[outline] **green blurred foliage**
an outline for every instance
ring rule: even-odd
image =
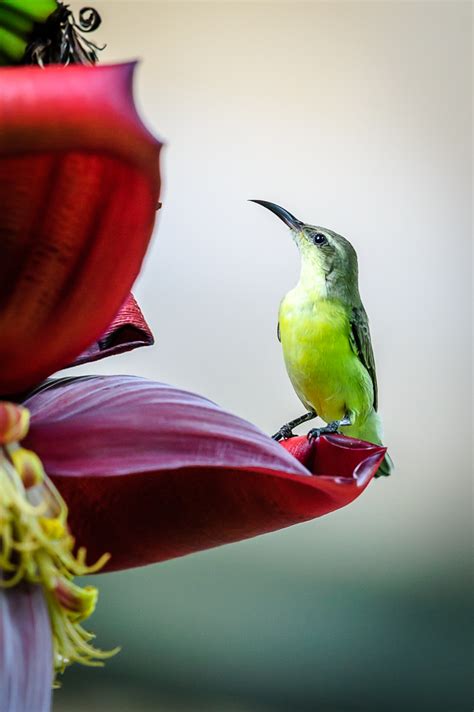
[[[440,577],[395,575],[387,579],[383,570],[363,579],[358,575],[356,543],[348,544],[354,558],[352,567],[334,577],[318,574],[318,559],[308,554],[306,563],[315,563],[312,572],[289,564],[284,558],[280,567],[273,557],[276,538],[292,537],[290,531],[253,541],[138,570],[96,577],[101,590],[101,602],[92,622],[101,645],[123,644],[123,651],[101,671],[73,668],[65,674],[64,689],[56,693],[55,712],[96,709],[104,711],[223,712],[370,712],[402,710],[452,712],[469,709],[469,586],[454,569]],[[324,552],[320,551],[322,572],[325,568]]]

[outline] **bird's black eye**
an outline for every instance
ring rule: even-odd
[[[314,244],[320,246],[327,243],[327,239],[323,233],[317,232],[312,235],[312,240]]]

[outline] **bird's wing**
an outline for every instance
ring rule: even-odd
[[[277,325],[277,337],[279,342],[281,343],[280,325],[278,320]]]
[[[360,360],[367,370],[372,380],[374,393],[374,409],[377,410],[378,404],[378,393],[375,362],[371,341],[368,319],[367,315],[363,306],[362,306],[352,308],[351,319],[350,318],[351,332],[350,339],[352,348]]]

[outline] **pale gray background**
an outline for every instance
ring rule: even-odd
[[[271,432],[302,410],[286,376],[275,331],[279,300],[298,278],[299,256],[283,224],[247,198],[272,199],[304,220],[332,228],[350,238],[359,254],[361,293],[370,318],[387,443],[397,468],[393,478],[374,482],[364,496],[345,511],[275,534],[152,568],[98,578],[103,593],[93,622],[101,642],[122,643],[123,653],[107,665],[107,672],[67,673],[56,709],[74,711],[73,691],[87,679],[91,703],[106,709],[114,689],[125,709],[239,710],[269,709],[308,710],[468,709],[463,633],[470,521],[469,477],[471,465],[471,5],[463,2],[116,2],[96,0],[104,23],[93,39],[108,43],[102,63],[142,57],[136,84],[137,101],[146,124],[167,142],[163,157],[164,189],[158,227],[135,291],[158,345],[77,370],[86,373],[133,373],[198,391]]]

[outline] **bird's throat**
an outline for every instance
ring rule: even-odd
[[[324,299],[328,297],[328,290],[325,271],[315,258],[311,255],[306,255],[301,253],[301,265],[300,278],[298,283],[296,289],[306,292],[316,299]]]

